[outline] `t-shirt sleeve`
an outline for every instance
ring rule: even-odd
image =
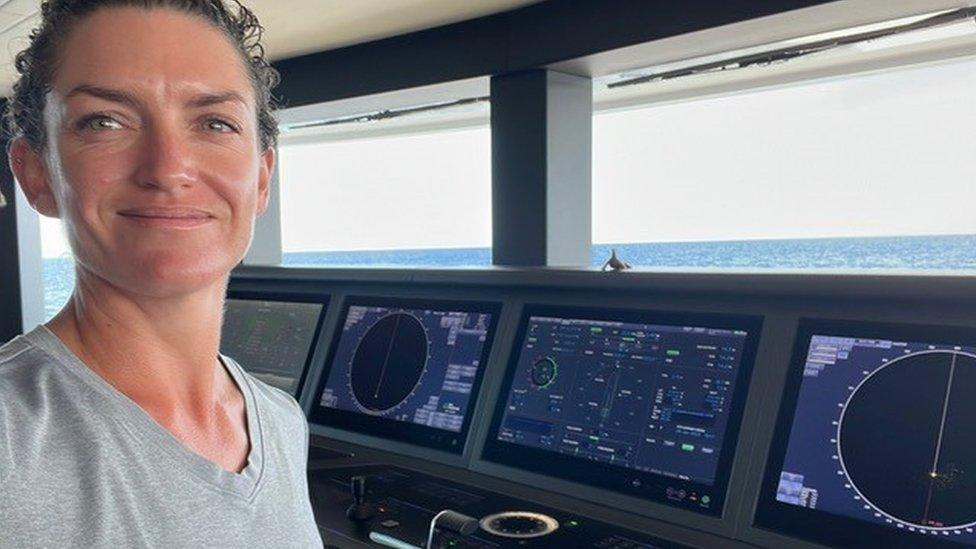
[[[301,422],[304,435],[302,441],[302,463],[308,463],[308,455],[310,439],[310,435],[308,422],[303,410],[302,410],[300,405],[294,398],[290,398],[293,404],[297,414],[297,420]]]

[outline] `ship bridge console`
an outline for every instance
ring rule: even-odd
[[[723,547],[859,547],[868,541],[894,547],[963,547],[976,545],[976,518],[972,517],[976,441],[969,427],[976,418],[976,322],[955,300],[968,279],[883,276],[811,280],[789,275],[666,276],[650,273],[609,274],[566,271],[372,271],[368,274],[307,269],[241,268],[230,283],[223,352],[236,358],[259,377],[296,395],[308,415],[312,431],[308,467],[310,496],[324,540],[338,547]]]

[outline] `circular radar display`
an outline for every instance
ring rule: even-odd
[[[880,516],[907,526],[930,530],[969,528],[976,522],[976,430],[971,419],[976,417],[976,355],[947,350],[914,353],[892,360],[868,375],[853,390],[842,411],[838,425],[837,443],[840,462],[851,488]]]
[[[421,322],[411,315],[404,313],[396,313],[384,317],[371,326],[360,341],[353,357],[350,378],[353,395],[360,407],[369,413],[380,414],[398,406],[410,395],[420,380],[425,370],[428,357],[428,338]]]
[[[533,385],[537,387],[546,387],[555,381],[557,374],[558,366],[554,359],[548,357],[536,360],[532,365],[530,373],[530,380]]]

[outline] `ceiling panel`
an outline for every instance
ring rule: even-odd
[[[5,32],[28,16],[10,13],[0,10],[0,33]]]
[[[0,11],[11,14],[18,15],[27,15],[36,12],[39,8],[40,4],[40,0],[10,0],[4,1],[0,0]]]
[[[258,16],[265,28],[264,44],[271,59],[279,59],[305,53],[321,51],[406,33],[505,11],[540,2],[542,0],[243,0]],[[41,0],[0,0],[0,94],[8,96],[16,76],[12,66],[13,56],[26,45],[26,38],[38,19],[36,15],[23,24],[8,28],[26,16],[37,13]]]

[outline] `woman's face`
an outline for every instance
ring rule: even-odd
[[[98,11],[77,24],[64,44],[45,110],[47,145],[34,167],[17,174],[29,197],[36,187],[33,203],[43,213],[62,217],[80,268],[127,292],[154,297],[166,297],[192,292],[223,280],[244,254],[251,238],[254,218],[267,207],[269,179],[274,159],[273,150],[260,150],[254,92],[243,61],[229,39],[202,19],[168,9],[109,8]],[[44,211],[49,197],[56,212]],[[46,198],[42,184],[46,184],[51,196]],[[18,162],[16,145],[11,155]]]

